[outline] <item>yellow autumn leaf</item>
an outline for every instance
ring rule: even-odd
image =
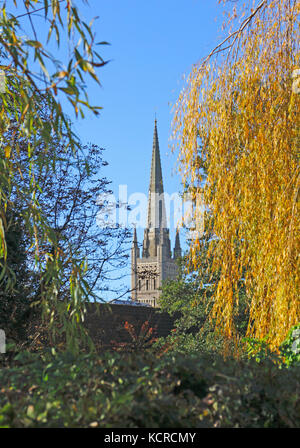
[[[6,158],[10,158],[11,152],[11,148],[12,150],[11,146],[7,145],[4,149],[5,155]]]

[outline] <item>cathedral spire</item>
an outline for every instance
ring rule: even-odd
[[[164,194],[162,174],[160,154],[159,147],[158,135],[157,130],[157,121],[155,117],[154,133],[153,136],[153,142],[152,157],[150,179],[149,191],[148,212],[148,228],[157,228],[166,227],[165,216],[166,218],[165,209]]]
[[[159,146],[158,136],[157,129],[157,121],[155,117],[155,122],[153,138],[152,160],[151,167],[150,181],[149,192],[155,192],[160,194],[163,193],[163,184],[161,164]]]

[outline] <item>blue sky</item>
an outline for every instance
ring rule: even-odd
[[[223,21],[223,9],[216,0],[154,0],[150,1],[132,0],[112,0],[106,1],[90,0],[89,7],[82,9],[82,14],[88,19],[94,16],[100,16],[94,25],[97,41],[108,41],[110,46],[98,47],[103,58],[111,61],[98,72],[103,87],[91,82],[89,86],[90,100],[104,109],[98,119],[88,114],[85,120],[75,122],[75,128],[84,143],[93,142],[106,149],[105,156],[109,164],[104,173],[113,183],[113,189],[117,198],[119,185],[127,185],[129,195],[135,192],[148,193],[153,130],[155,112],[157,117],[165,192],[171,194],[180,190],[180,178],[175,172],[176,157],[169,149],[169,141],[172,116],[171,108],[178,96],[183,85],[182,76],[190,71],[192,65],[206,55],[221,40],[221,25]]]

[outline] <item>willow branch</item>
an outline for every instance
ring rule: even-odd
[[[238,37],[243,31],[251,21],[254,17],[262,8],[266,6],[267,2],[267,0],[263,0],[248,17],[244,20],[239,29],[233,32],[228,36],[219,44],[212,50],[202,63],[202,65],[205,65],[208,60],[213,56],[218,53],[232,48]],[[222,48],[224,44],[232,39],[234,36],[234,39],[232,43],[226,47]]]

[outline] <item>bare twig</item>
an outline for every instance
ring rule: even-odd
[[[14,17],[17,19],[20,18],[27,16],[31,16],[29,15],[34,14],[40,11],[45,10],[45,7],[40,7],[42,8],[31,10],[33,11],[28,11],[28,7],[26,7],[27,11],[28,12]],[[67,1],[65,0],[58,0],[59,4],[60,3],[64,1]]]
[[[205,65],[209,59],[213,56],[218,53],[226,50],[227,49],[231,49],[234,45],[238,37],[251,21],[256,14],[264,7],[266,6],[267,2],[267,0],[262,0],[262,1],[255,9],[243,22],[239,28],[239,29],[231,33],[219,44],[214,48],[204,60],[201,65]],[[223,48],[222,48],[224,44],[232,39],[234,36],[234,40],[227,46]]]

